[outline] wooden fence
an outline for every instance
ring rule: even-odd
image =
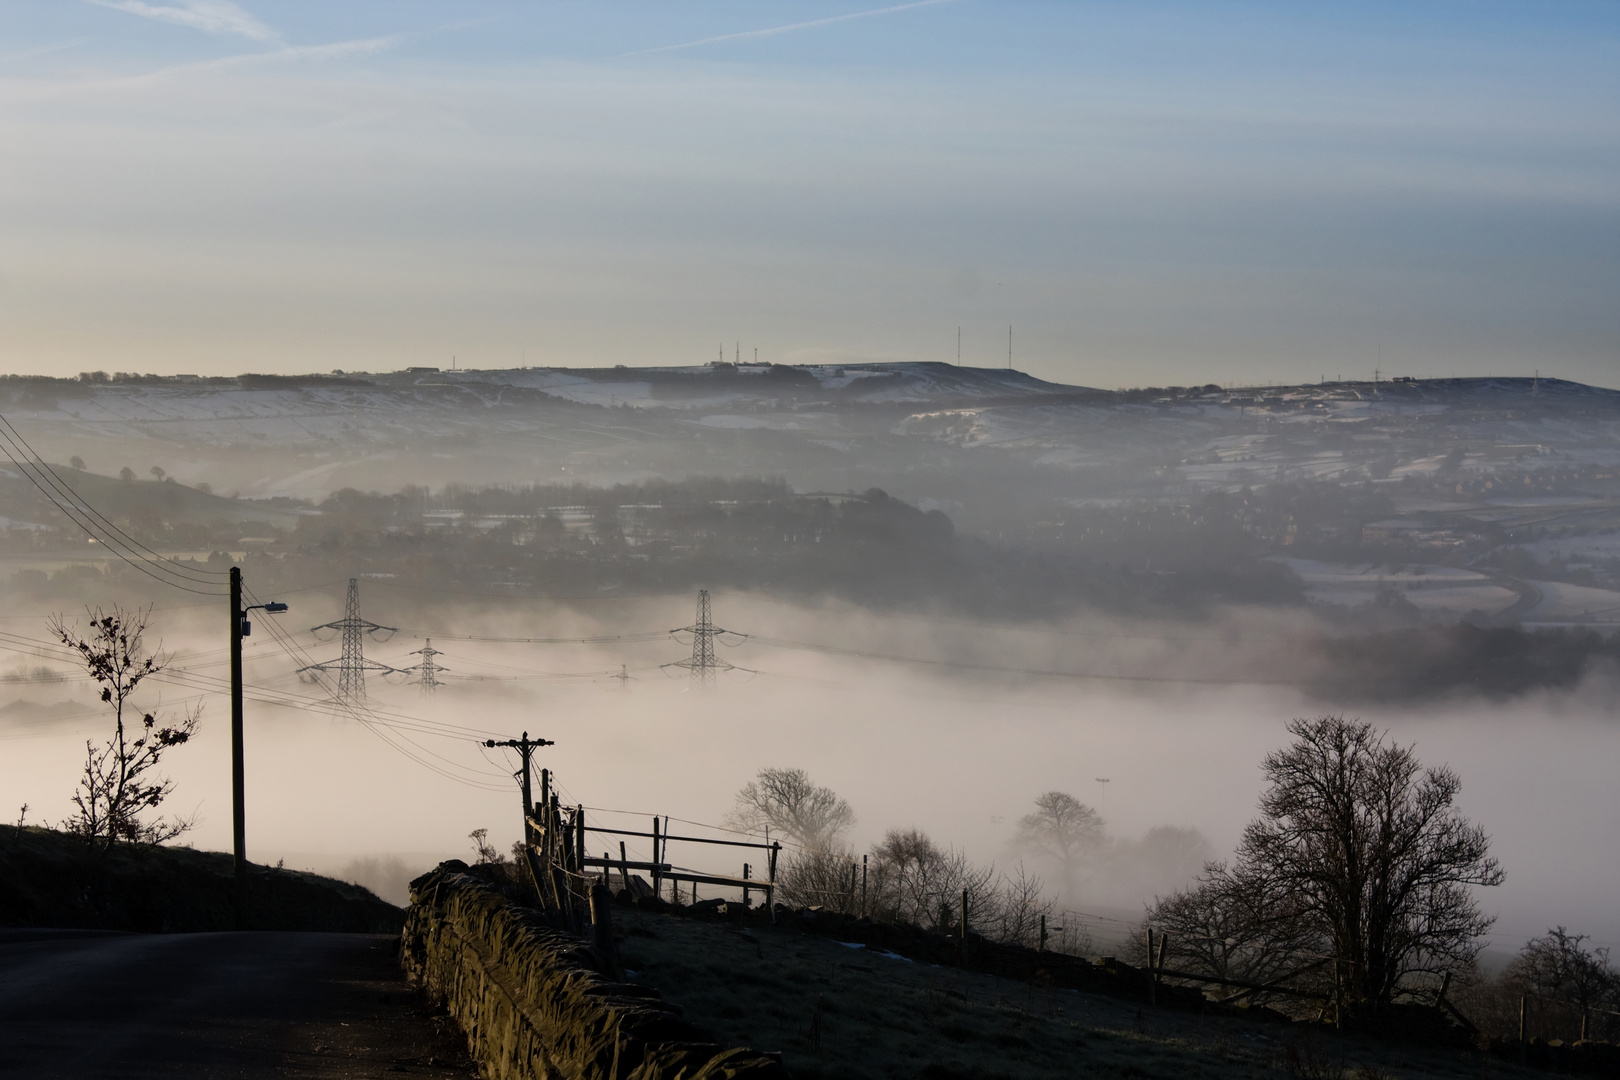
[[[610,828],[589,823],[583,805],[565,806],[551,789],[549,771],[542,771],[541,800],[525,807],[524,859],[544,909],[555,924],[581,933],[590,920],[591,887],[598,882],[635,893],[641,883],[650,894],[676,903],[688,900],[681,886],[691,885],[690,902],[696,902],[698,885],[708,885],[739,893],[747,906],[757,891],[768,908],[774,904],[781,843],[720,839],[672,834],[667,817],[652,816],[650,831]],[[763,865],[742,861],[740,875],[677,864],[671,857],[671,848],[676,845],[693,845],[697,852],[708,856],[713,848],[762,852]],[[651,860],[629,859],[626,840],[651,841]],[[592,837],[611,837],[618,850],[596,855]]]

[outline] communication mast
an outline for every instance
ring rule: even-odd
[[[367,671],[390,673],[400,670],[388,665],[364,659],[362,638],[369,633],[376,641],[386,641],[397,629],[383,626],[360,617],[357,578],[349,578],[344,619],[311,628],[312,632],[335,630],[342,634],[342,652],[338,660],[309,665],[299,669],[299,674],[315,671],[329,672],[335,669],[338,673],[337,699],[348,704],[357,704],[366,698],[365,675]]]

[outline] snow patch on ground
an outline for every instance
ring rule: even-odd
[[[1526,614],[1523,621],[1530,623],[1569,622],[1620,625],[1620,592],[1563,583],[1538,581],[1533,583],[1542,593],[1542,600]]]
[[[1444,616],[1459,616],[1475,610],[1492,614],[1507,609],[1517,600],[1517,593],[1482,574],[1461,568],[1416,564],[1386,564],[1378,563],[1336,564],[1307,559],[1276,557],[1272,560],[1289,566],[1305,583],[1307,598],[1313,602],[1353,607],[1372,602],[1383,589],[1393,591],[1426,613]]]

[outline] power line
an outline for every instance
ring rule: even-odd
[[[163,556],[122,530],[74,490],[32,447],[4,416],[0,414],[0,440],[12,462],[34,486],[92,540],[102,544],[116,556],[141,572],[172,587],[203,595],[225,595],[220,579],[225,572],[210,570]]]
[[[327,673],[316,669],[312,677],[332,695],[331,699],[316,699],[258,688],[245,688],[247,696],[256,703],[294,709],[303,715],[312,711],[355,720],[372,735],[413,762],[455,783],[491,791],[508,791],[507,785],[484,778],[499,775],[477,771],[425,748],[409,736],[413,733],[469,742],[498,733],[393,713],[378,713],[359,705],[340,701]],[[0,649],[15,651],[60,663],[77,664],[81,658],[59,643],[0,631]],[[206,695],[229,691],[229,680],[179,668],[166,668],[154,675],[159,681]],[[310,657],[271,619],[261,623],[286,656],[307,668],[315,668]],[[258,598],[244,587],[244,593],[258,605]],[[450,770],[459,770],[470,775],[461,776]]]
[[[637,643],[664,640],[668,632],[659,631],[597,636],[540,638],[536,637],[510,637],[448,634],[433,630],[430,635],[444,640],[510,644],[612,644]],[[428,632],[402,631],[397,631],[400,636],[408,638],[425,638]]]
[[[1076,672],[1046,669],[1028,669],[972,661],[936,659],[902,656],[806,642],[800,642],[750,634],[749,641],[781,649],[814,651],[851,657],[930,666],[1049,678],[1158,683],[1225,685],[1267,685],[1284,686],[1301,685],[1295,680],[1232,679]]]

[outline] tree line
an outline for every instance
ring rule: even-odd
[[[1450,768],[1423,765],[1415,751],[1364,721],[1329,715],[1291,721],[1288,744],[1263,758],[1265,787],[1255,816],[1230,859],[1207,861],[1191,883],[1149,902],[1137,937],[1138,961],[1145,964],[1145,930],[1169,937],[1164,968],[1196,977],[1218,998],[1239,995],[1368,1030],[1388,1026],[1407,1004],[1430,1004],[1447,989],[1488,1027],[1503,1028],[1507,998],[1528,993],[1548,1002],[1546,1013],[1616,1009],[1620,990],[1607,953],[1561,926],[1530,942],[1500,978],[1482,974],[1478,958],[1494,920],[1480,905],[1478,891],[1500,884],[1504,874],[1483,828],[1456,809],[1461,780]],[[1043,915],[1053,927],[1058,910],[1044,880],[1019,864],[1009,873],[978,865],[917,829],[892,829],[859,856],[846,839],[856,820],[850,804],[797,769],[769,768],[738,792],[727,823],[749,832],[768,828],[797,845],[781,870],[780,895],[787,904],[832,908],[948,934],[957,929],[964,892],[971,929],[992,940],[1035,946]],[[1046,792],[1018,825],[1012,850],[1056,871],[1072,898],[1076,882],[1106,846],[1103,820],[1095,810],[1064,792]],[[1086,953],[1091,943],[1072,930],[1046,947]]]

